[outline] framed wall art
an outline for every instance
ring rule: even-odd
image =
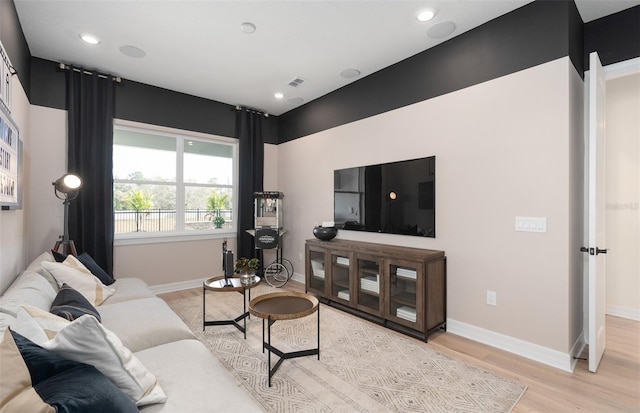
[[[13,209],[21,209],[22,205],[22,186],[21,172],[22,143],[19,138],[19,131],[8,110],[4,104],[0,103],[0,205],[2,210]]]

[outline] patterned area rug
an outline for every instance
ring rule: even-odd
[[[247,320],[247,339],[233,326],[209,326],[202,332],[202,296],[172,300],[167,302],[190,327],[195,334],[268,412],[510,412],[525,392],[527,386],[503,378],[495,374],[439,353],[418,340],[400,336],[386,329],[324,305],[320,309],[320,361],[316,355],[285,360],[272,378],[272,387],[268,387],[267,354],[262,352],[262,319],[253,316]],[[276,322],[272,327],[272,345],[285,352],[311,349],[317,347],[317,313],[303,318]],[[207,320],[233,319],[242,313],[242,294],[233,292],[220,293],[207,291]],[[252,297],[277,290],[263,284],[252,289]],[[272,366],[279,359],[272,355]]]

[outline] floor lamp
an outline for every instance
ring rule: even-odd
[[[70,253],[75,256],[77,256],[77,251],[73,240],[69,240],[68,221],[68,212],[70,201],[76,198],[80,189],[82,186],[82,180],[79,176],[72,174],[66,174],[61,177],[52,183],[54,187],[54,193],[57,198],[63,200],[64,212],[64,233],[56,243],[53,250],[66,255]],[[61,247],[63,251],[59,251]]]

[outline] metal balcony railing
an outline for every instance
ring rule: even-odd
[[[140,232],[164,232],[176,230],[176,210],[164,209],[149,209],[145,210],[114,210],[115,226],[115,233],[120,234]],[[214,228],[213,219],[218,213],[226,220],[222,228],[232,228],[232,210],[187,209],[184,216],[185,228],[188,230],[201,230]]]

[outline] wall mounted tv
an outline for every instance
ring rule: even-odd
[[[424,158],[342,169],[334,171],[334,220],[339,229],[431,237],[435,239],[435,156]]]

